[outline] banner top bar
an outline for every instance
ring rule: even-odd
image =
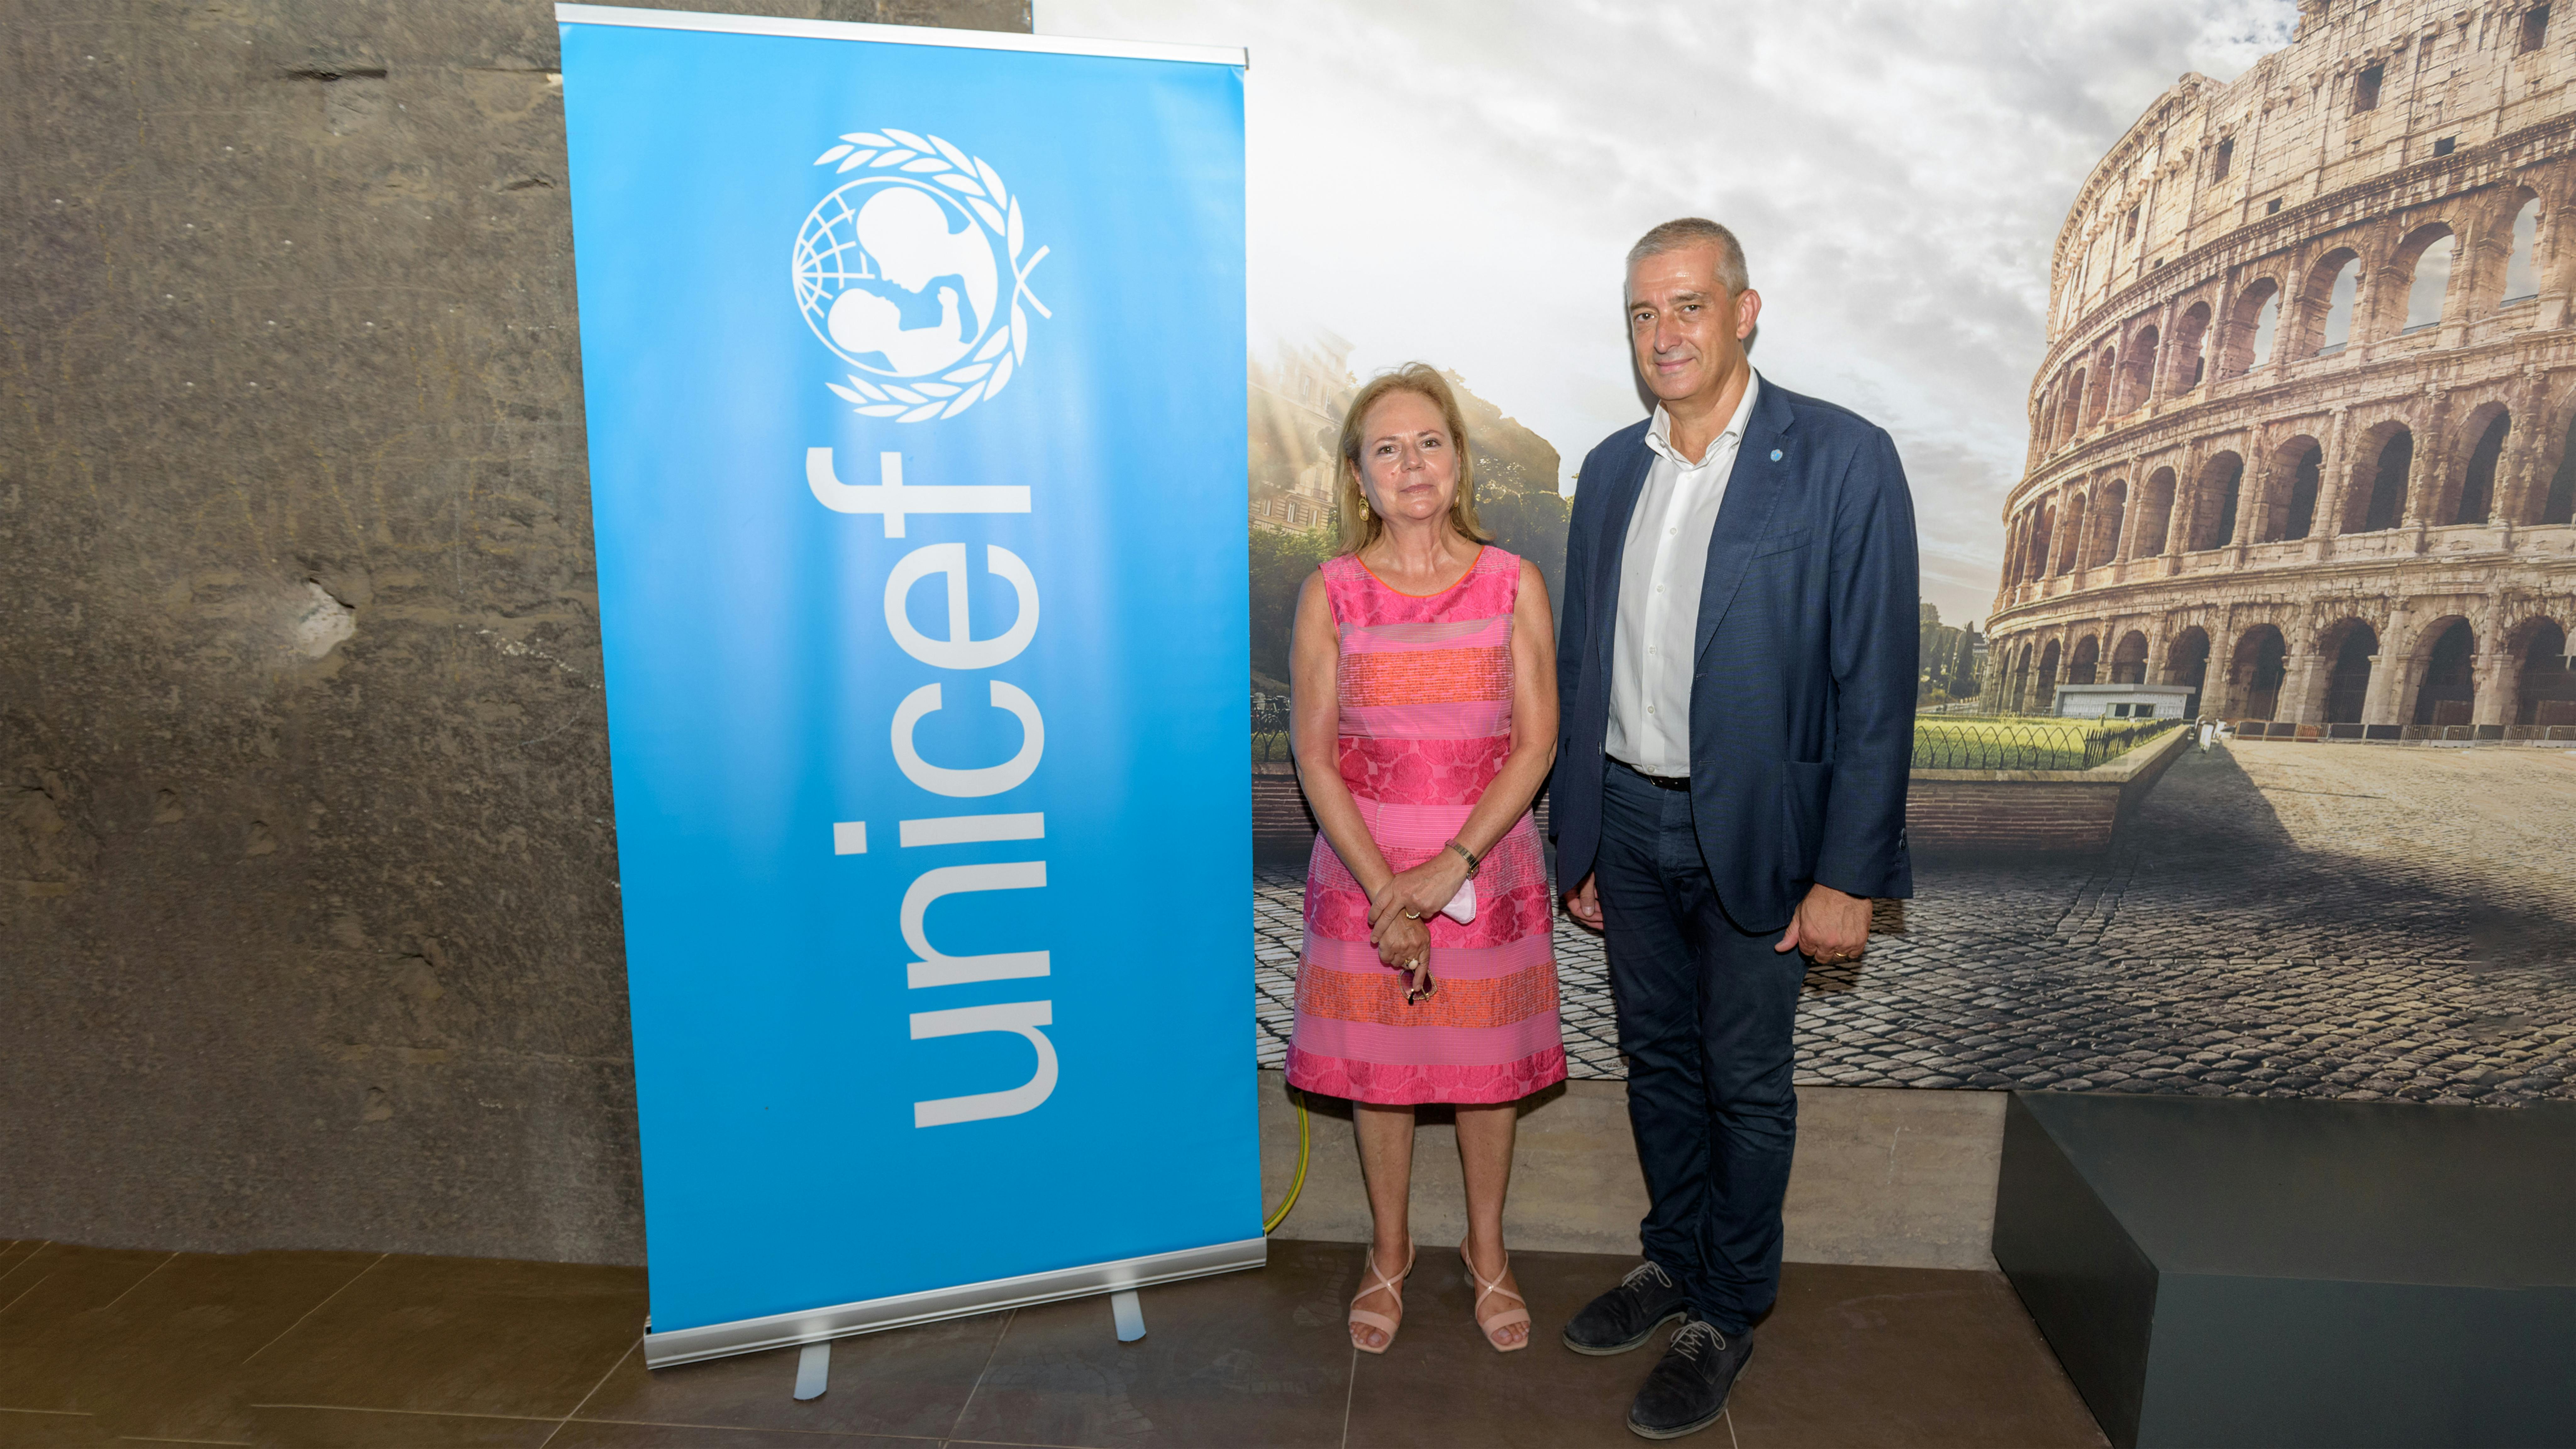
[[[875,42],[879,43],[1227,65],[1249,69],[1248,50],[1238,47],[1217,47],[981,31],[918,26],[804,20],[558,2],[554,7],[557,23]]]

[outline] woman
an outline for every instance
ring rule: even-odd
[[[1416,1103],[1454,1102],[1470,1225],[1460,1253],[1476,1287],[1476,1321],[1497,1351],[1526,1348],[1530,1318],[1510,1271],[1501,1231],[1519,1098],[1564,1079],[1546,866],[1528,808],[1551,766],[1557,734],[1552,617],[1542,578],[1531,564],[1481,541],[1463,422],[1452,391],[1437,371],[1416,363],[1370,381],[1350,405],[1341,435],[1341,552],[1305,581],[1292,647],[1292,748],[1305,794],[1322,829],[1311,859],[1288,1081],[1298,1089],[1351,1098],[1374,1229],[1367,1273],[1349,1314],[1354,1346],[1381,1354],[1396,1333],[1413,1253],[1406,1217]]]

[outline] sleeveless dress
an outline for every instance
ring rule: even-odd
[[[1417,1005],[1405,1002],[1405,976],[1382,963],[1369,939],[1368,896],[1320,832],[1311,855],[1287,1081],[1303,1090],[1379,1104],[1509,1102],[1566,1077],[1552,945],[1552,908],[1541,845],[1526,811],[1480,863],[1472,924],[1435,914],[1428,923],[1434,995]],[[1339,772],[1389,867],[1401,872],[1439,853],[1465,822],[1510,751],[1513,673],[1509,649],[1522,561],[1501,549],[1486,546],[1462,581],[1437,595],[1417,598],[1391,589],[1351,555],[1333,558],[1321,566],[1338,636]]]

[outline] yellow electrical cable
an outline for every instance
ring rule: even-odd
[[[1307,1108],[1301,1093],[1293,1093],[1298,1113],[1299,1137],[1299,1152],[1296,1173],[1285,1200],[1264,1223],[1265,1236],[1274,1230],[1288,1215],[1297,1201],[1307,1175],[1309,1158],[1310,1132]]]

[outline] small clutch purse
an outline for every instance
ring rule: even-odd
[[[1473,923],[1477,905],[1475,881],[1472,876],[1463,882],[1453,898],[1441,909],[1440,913],[1461,924]]]

